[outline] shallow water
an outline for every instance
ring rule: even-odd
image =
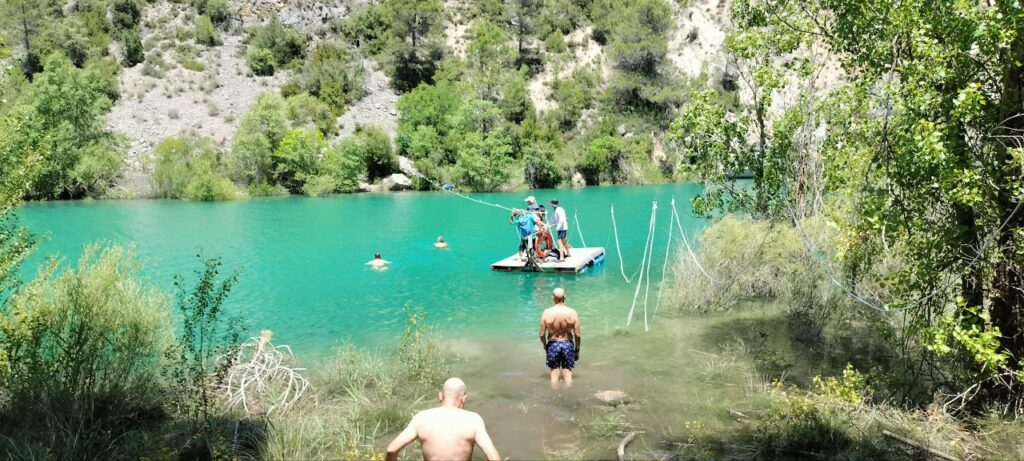
[[[760,394],[752,391],[750,366],[733,354],[721,354],[736,314],[728,318],[649,316],[650,332],[644,333],[643,288],[632,325],[624,325],[635,290],[620,274],[610,216],[613,203],[626,273],[635,278],[648,230],[652,200],[659,200],[648,306],[652,315],[656,303],[669,223],[669,201],[675,198],[691,241],[705,223],[690,215],[689,201],[699,189],[690,183],[651,187],[612,187],[530,192],[544,202],[556,195],[566,207],[572,224],[570,243],[583,246],[572,216],[577,213],[587,245],[606,247],[606,263],[580,275],[491,272],[489,265],[515,251],[518,241],[505,211],[440,193],[367,194],[325,198],[258,199],[223,203],[195,203],[176,201],[114,201],[29,204],[18,210],[24,224],[47,239],[25,267],[30,272],[49,254],[59,253],[74,260],[90,242],[134,243],[151,282],[171,289],[173,274],[188,274],[199,267],[195,254],[223,257],[226,267],[243,271],[228,303],[245,314],[253,330],[272,328],[277,344],[289,344],[303,363],[312,365],[344,340],[365,347],[395,346],[404,325],[403,306],[421,308],[458,357],[452,371],[466,380],[471,391],[467,407],[483,415],[502,454],[518,459],[610,458],[624,430],[645,431],[629,449],[642,455],[653,449],[671,448],[687,423],[723,428],[735,422],[728,412],[756,406]],[[537,331],[540,312],[551,304],[550,293],[555,286],[566,287],[569,304],[580,312],[584,341],[573,390],[551,390]],[[591,396],[598,390],[623,389],[635,402],[617,409],[600,404]],[[525,194],[476,194],[476,198],[519,208]],[[392,266],[381,273],[364,265],[379,250]],[[436,251],[433,241],[443,234],[451,248]]]

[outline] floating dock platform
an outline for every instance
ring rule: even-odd
[[[546,262],[541,264],[539,270],[530,266],[520,259],[519,255],[515,254],[491,265],[492,270],[501,271],[533,271],[578,274],[586,271],[587,269],[603,262],[606,250],[602,247],[585,247],[583,248],[572,248],[570,252],[571,256],[560,262]]]

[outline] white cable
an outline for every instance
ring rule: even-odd
[[[588,246],[587,245],[583,236],[579,223],[576,210],[574,207],[574,216],[575,226],[577,230],[584,248]]]
[[[674,215],[670,217],[669,228],[665,258],[663,264],[662,279],[659,288],[658,297],[655,310],[652,319],[658,312],[660,307],[665,281],[667,269],[671,252],[671,244],[674,227]],[[671,202],[674,208],[675,198],[673,197]]]
[[[657,202],[655,201],[652,207],[651,232],[650,244],[647,255],[645,258],[647,260],[646,273],[647,275],[644,302],[644,320],[645,332],[649,331],[648,322],[648,304],[650,285],[650,268],[653,261],[653,250],[655,237],[654,232],[656,229],[656,218]]]
[[[499,208],[510,212],[515,210],[499,204],[491,203],[476,199],[445,188],[419,172],[409,170],[407,172],[426,181],[440,190],[468,200],[474,202],[488,206]]]
[[[672,204],[673,218],[675,221],[684,243],[690,256],[694,263],[704,276],[713,284],[717,283],[705,270],[699,262],[689,243],[685,233],[682,228],[680,219],[673,200]]]
[[[627,321],[626,325],[629,326],[631,322],[637,301],[644,275],[644,270],[647,260],[647,249],[650,244],[653,231],[653,226],[656,207],[656,203],[652,208],[651,221],[649,225],[649,232],[645,242],[642,263],[641,261],[639,276],[631,307],[627,315]]]
[[[623,277],[627,283],[631,283],[630,278],[626,276],[624,269],[624,265],[621,252],[618,234],[617,231],[617,226],[614,213],[614,203],[611,206],[611,219],[614,233],[617,252],[620,265],[620,271]]]

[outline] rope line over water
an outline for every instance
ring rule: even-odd
[[[583,245],[583,247],[587,247],[587,245],[583,236],[577,215],[577,211],[574,207],[574,218],[575,226],[578,232],[581,242]]]
[[[659,286],[658,296],[655,309],[652,318],[657,314],[660,308],[662,297],[669,259],[671,252],[671,248],[674,226],[674,211],[673,214],[670,218],[668,229],[668,233],[667,244],[665,252],[665,256],[662,269],[662,277]],[[673,196],[671,203],[674,210],[675,208],[675,199]]]
[[[624,269],[624,265],[621,252],[619,239],[617,230],[617,226],[615,218],[614,207],[614,203],[611,206],[611,218],[614,235],[615,239],[616,247],[620,265],[620,271],[623,277],[627,283],[631,283],[630,278],[626,276]]]
[[[717,283],[715,279],[709,275],[700,263],[687,239],[686,235],[682,227],[678,212],[675,206],[675,201],[673,197],[672,204],[672,218],[675,222],[681,235],[683,241],[691,258],[696,266],[705,277],[713,284]]]
[[[655,224],[657,205],[656,200],[652,205],[651,216],[648,235],[644,247],[644,252],[640,267],[639,277],[637,282],[631,307],[627,315],[627,320],[626,324],[628,327],[631,323],[645,274],[645,267],[649,266],[648,259],[648,255],[653,249],[653,237]],[[646,311],[646,300],[649,293],[649,280],[648,278],[647,289],[645,293],[645,331],[648,331]]]
[[[415,170],[408,170],[406,172],[424,180],[440,190],[470,201],[480,204],[502,209],[510,212],[514,211],[513,209],[499,204],[488,202],[465,195],[443,187],[441,185]]]

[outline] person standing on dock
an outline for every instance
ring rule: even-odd
[[[553,294],[554,305],[543,312],[541,318],[539,336],[546,354],[546,364],[550,370],[550,381],[552,388],[558,389],[560,374],[567,388],[572,386],[572,375],[575,361],[579,359],[581,337],[580,322],[577,311],[569,307],[565,303],[566,294],[564,289],[560,287],[554,289]]]
[[[534,196],[529,196],[525,198],[525,202],[527,203],[527,211],[532,212],[536,212],[539,208],[539,206]]]
[[[538,217],[532,212],[515,209],[510,216],[510,223],[516,225],[520,236],[519,256],[522,261],[527,261],[530,250],[533,244],[533,239],[536,234]]]
[[[572,249],[567,240],[568,228],[567,216],[564,208],[560,206],[558,199],[553,199],[549,201],[555,208],[552,214],[549,222],[549,226],[553,232],[557,232],[557,245],[560,256],[559,262],[570,256],[569,250]]]
[[[460,379],[452,377],[445,382],[439,396],[440,406],[417,413],[406,427],[387,447],[386,461],[398,460],[399,451],[415,440],[420,440],[423,460],[472,460],[474,444],[480,446],[489,461],[502,460],[487,431],[483,419],[476,413],[464,409],[467,392],[466,384]]]

